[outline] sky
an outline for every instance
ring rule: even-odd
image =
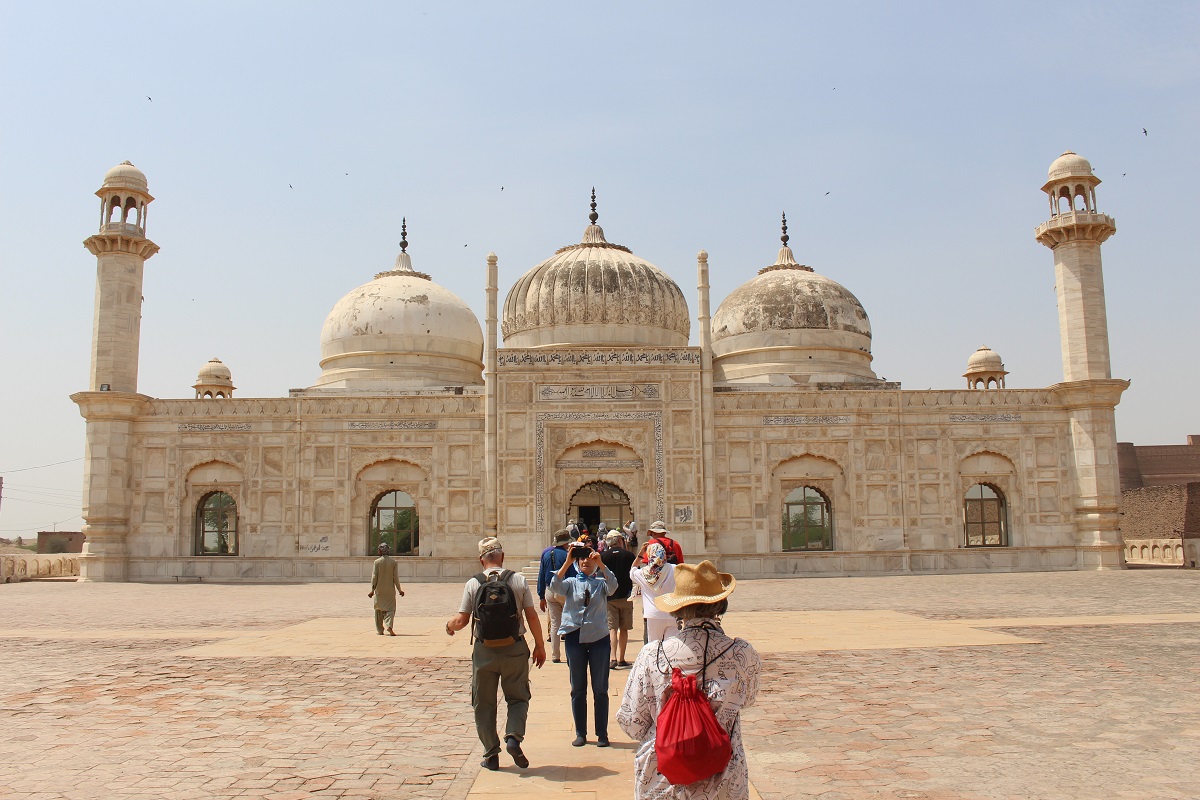
[[[593,185],[607,238],[660,267],[679,284],[696,316],[696,252],[709,252],[713,306],[775,259],[784,211],[796,258],[854,292],[872,320],[874,372],[909,389],[958,388],[968,356],[984,344],[1004,357],[1010,388],[1044,387],[1062,380],[1052,254],[1033,238],[1050,209],[1041,188],[1050,162],[1068,148],[1088,158],[1099,178],[1098,209],[1116,218],[1117,232],[1103,247],[1113,376],[1133,381],[1116,412],[1120,440],[1173,445],[1200,431],[1196,306],[1200,281],[1194,235],[1200,174],[1200,6],[1193,3],[728,2],[498,3],[215,2],[120,5],[0,3],[0,162],[7,177],[0,205],[10,233],[0,241],[0,326],[4,348],[0,417],[0,538],[79,528],[85,424],[68,395],[88,387],[96,260],[80,243],[99,227],[99,186],[107,169],[128,159],[146,173],[153,196],[146,234],[162,248],[145,269],[139,392],[155,397],[190,398],[198,369],[213,356],[230,366],[239,397],[275,397],[316,382],[321,324],[339,298],[393,265],[405,217],[412,263],[484,316],[486,255],[498,254],[501,296],[524,273],[582,235]]]

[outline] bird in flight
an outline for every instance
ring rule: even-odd
[[[152,97],[148,96],[146,96],[146,99],[151,102],[153,102]]]
[[[292,189],[295,187],[291,186],[293,185],[289,183],[289,188]]]
[[[1146,128],[1143,127],[1143,132],[1144,136],[1148,136],[1148,132]]]
[[[502,191],[504,191],[504,186],[501,186],[500,189]]]
[[[830,194],[830,193],[828,190],[825,194],[825,196],[831,195]]]

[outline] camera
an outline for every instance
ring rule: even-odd
[[[592,554],[593,550],[588,544],[577,542],[572,544],[570,549],[571,557],[575,560],[581,560],[589,558]]]

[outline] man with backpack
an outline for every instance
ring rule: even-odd
[[[663,546],[667,554],[666,562],[677,565],[684,563],[683,551],[679,543],[670,537],[664,523],[660,520],[655,520],[648,530],[647,543],[657,543]],[[642,557],[642,563],[646,563],[646,556]]]
[[[540,669],[547,658],[539,618],[532,594],[522,574],[504,568],[504,553],[501,541],[490,536],[479,542],[479,558],[484,570],[467,581],[458,613],[446,623],[445,630],[450,636],[472,623],[472,703],[478,736],[485,749],[481,765],[488,770],[499,770],[500,739],[497,730],[497,690],[502,687],[508,708],[504,747],[519,768],[525,769],[530,764],[521,747],[525,733],[530,696],[529,665],[531,660]],[[534,648],[531,656],[525,637],[527,630],[533,636]]]

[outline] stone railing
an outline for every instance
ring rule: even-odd
[[[1183,544],[1181,539],[1177,538],[1132,539],[1125,542],[1125,554],[1126,562],[1130,564],[1155,564],[1179,566],[1183,564]]]
[[[80,555],[75,553],[65,554],[7,554],[0,554],[0,582],[4,583],[51,578],[63,578],[78,577],[80,573]]]

